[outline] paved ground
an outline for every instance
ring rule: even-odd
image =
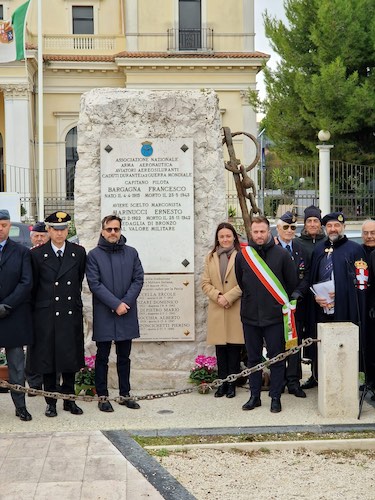
[[[245,433],[308,430],[312,432],[353,429],[375,429],[375,410],[370,399],[366,398],[360,419],[322,418],[317,411],[317,388],[308,391],[307,399],[299,399],[287,394],[282,397],[283,411],[279,414],[270,414],[268,393],[262,393],[262,406],[250,412],[242,411],[241,406],[248,398],[248,390],[239,388],[235,399],[214,398],[212,394],[202,395],[197,393],[141,402],[141,410],[131,410],[114,403],[115,412],[108,414],[100,412],[95,403],[79,403],[84,410],[84,415],[76,416],[62,410],[62,402],[58,401],[58,416],[53,418],[44,417],[45,402],[39,397],[27,398],[28,409],[33,416],[32,422],[21,422],[14,414],[14,409],[9,394],[0,394],[0,473],[2,480],[0,499],[89,499],[167,499],[180,500],[193,498],[180,485],[131,439],[131,434],[160,435],[234,433]]]

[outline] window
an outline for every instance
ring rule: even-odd
[[[194,50],[202,48],[201,31],[201,0],[179,0],[179,46],[180,50]]]
[[[4,18],[4,8],[2,4],[0,4],[0,20],[3,20]]]
[[[67,133],[65,143],[66,169],[66,195],[67,199],[74,200],[74,182],[76,163],[78,161],[77,146],[77,127],[74,127]]]
[[[94,34],[94,29],[93,6],[72,6],[73,28],[73,34]]]

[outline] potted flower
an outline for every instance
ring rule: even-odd
[[[0,348],[0,379],[1,379],[8,382],[9,381],[9,377],[7,361],[5,351],[3,347],[1,350]],[[10,390],[4,387],[0,387],[0,393],[4,393],[9,391]]]
[[[198,386],[198,392],[204,394],[209,392],[209,388],[201,384],[209,384],[218,378],[217,367],[216,368],[217,362],[216,357],[210,356],[198,355],[195,359],[195,366],[190,372],[189,378],[189,382],[194,384]]]
[[[86,395],[90,395],[92,396],[96,394],[95,385],[95,360],[96,356],[95,355],[91,356],[85,356],[85,367],[76,373],[75,382],[75,389],[76,395],[81,394],[82,392]]]

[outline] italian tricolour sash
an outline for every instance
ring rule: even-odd
[[[284,326],[285,347],[288,349],[297,346],[297,334],[294,315],[296,308],[297,300],[289,300],[288,296],[280,281],[279,280],[270,268],[252,247],[248,246],[242,249],[242,253],[245,259],[259,280],[279,304],[282,305],[283,322]]]

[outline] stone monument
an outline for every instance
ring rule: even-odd
[[[96,245],[99,237],[101,217],[114,213],[123,219],[123,232],[128,244],[138,250],[145,272],[145,284],[138,301],[141,338],[133,342],[131,381],[133,393],[138,389],[173,389],[187,386],[188,375],[197,354],[213,354],[212,347],[206,347],[206,299],[201,291],[200,282],[205,256],[212,247],[217,224],[226,220],[226,195],[224,162],[221,143],[220,112],[216,92],[209,90],[156,91],[115,89],[95,89],[82,96],[78,132],[78,155],[75,183],[75,222],[80,242],[88,251]],[[91,295],[86,285],[84,292],[85,315],[87,328],[86,347],[91,352],[96,352],[91,343],[92,327]],[[117,387],[117,376],[112,357],[109,378],[112,386]]]

